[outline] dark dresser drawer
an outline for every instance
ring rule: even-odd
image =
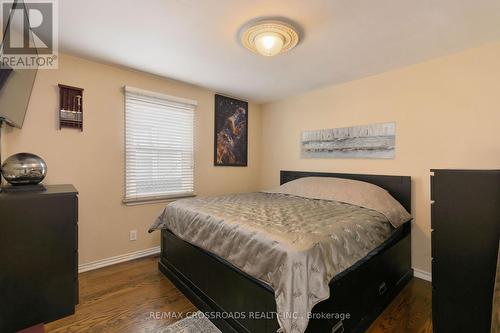
[[[435,333],[449,333],[464,332],[489,333],[492,313],[493,289],[500,231],[500,170],[434,170],[434,175],[431,179],[431,198],[434,202],[431,206],[431,239],[433,298],[433,328]]]
[[[74,313],[75,305],[78,300],[78,222],[77,190],[72,185],[58,185],[48,186],[46,191],[30,192],[0,192],[0,265],[0,297],[1,301],[0,312],[0,332],[13,332],[40,323],[46,323]]]

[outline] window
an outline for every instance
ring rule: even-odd
[[[193,142],[194,111],[197,102],[134,88],[126,86],[125,91],[125,195],[124,202],[135,202],[155,200],[194,195]]]

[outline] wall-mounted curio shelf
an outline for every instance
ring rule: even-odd
[[[83,93],[84,89],[65,85],[59,84],[60,99],[59,116],[59,123],[60,129],[64,127],[71,128],[75,128],[79,129],[83,132]]]

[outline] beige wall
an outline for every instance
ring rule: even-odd
[[[5,128],[4,158],[11,154],[23,151],[32,152],[43,157],[49,166],[45,184],[73,183],[80,192],[79,239],[80,263],[85,263],[113,256],[153,247],[159,245],[159,233],[147,234],[147,229],[164,207],[165,203],[134,206],[125,206],[121,203],[124,183],[124,105],[123,86],[128,85],[199,101],[195,117],[195,189],[198,194],[210,194],[252,191],[258,188],[260,159],[257,151],[260,145],[260,106],[249,104],[249,166],[245,168],[235,167],[213,167],[214,92],[187,84],[113,66],[98,63],[62,54],[59,70],[42,70],[38,73],[23,129]],[[69,129],[59,130],[57,125],[58,93],[57,83],[84,87],[84,131]],[[132,228],[138,230],[138,240],[134,242],[129,241],[129,232]]]
[[[500,168],[500,44],[494,44],[398,70],[340,85],[330,87],[262,106],[262,153],[261,188],[278,184],[278,173],[280,169],[329,171],[380,174],[411,175],[413,180],[413,212],[415,219],[412,235],[413,267],[430,273],[430,197],[429,168]],[[304,159],[300,155],[300,132],[306,130],[349,126],[391,121],[397,122],[397,140],[396,158],[392,160]]]

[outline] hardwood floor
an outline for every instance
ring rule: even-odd
[[[176,321],[176,318],[151,319],[150,312],[178,312],[185,313],[197,310],[184,295],[167,279],[158,271],[157,264],[160,257],[148,257],[80,274],[80,303],[77,307],[76,314],[46,325],[46,332],[68,332],[125,333],[154,332]]]
[[[365,333],[432,333],[432,298],[431,283],[414,277],[410,282],[392,302],[371,326]]]
[[[158,257],[148,257],[80,274],[80,301],[75,314],[44,326],[47,332],[62,333],[84,332],[127,333],[154,333],[178,320],[179,315],[197,310],[190,301],[166,278],[159,272],[157,267]],[[369,329],[367,333],[432,333],[431,316],[431,283],[418,279],[413,279]],[[177,316],[154,318],[155,312],[164,313],[176,313]]]

